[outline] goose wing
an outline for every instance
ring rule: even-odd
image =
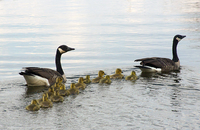
[[[45,78],[49,80],[50,84],[55,83],[53,82],[57,80],[56,79],[58,76],[62,77],[62,75],[58,72],[54,70],[47,68],[32,67],[27,67],[23,69],[26,71],[18,73],[21,75],[35,75]]]
[[[139,63],[143,66],[149,66],[157,68],[161,68],[170,67],[175,65],[174,61],[170,60],[172,59],[165,58],[155,57],[150,57],[152,58],[147,58],[137,59],[134,61],[142,61]]]

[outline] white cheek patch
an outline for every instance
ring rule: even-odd
[[[58,48],[58,49],[61,54],[65,53],[65,51],[60,48]]]
[[[181,39],[177,37],[176,40],[180,41]]]

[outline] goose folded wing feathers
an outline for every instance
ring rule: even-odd
[[[25,72],[23,72],[24,74],[31,75],[35,75],[48,79],[49,83],[51,84],[55,83],[52,81],[55,81],[58,76],[62,77],[62,75],[58,72],[54,70],[47,68],[32,67],[26,67],[25,70]]]
[[[141,63],[140,64],[144,66],[150,66],[156,68],[162,68],[168,66],[174,66],[175,64],[171,59],[165,58],[155,57],[151,57],[153,58],[148,58],[138,59],[134,61],[141,61]]]

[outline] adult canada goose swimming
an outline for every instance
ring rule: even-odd
[[[141,66],[134,66],[139,68],[143,71],[141,72],[166,72],[170,71],[179,70],[180,68],[180,63],[177,53],[177,46],[179,41],[185,37],[187,36],[181,35],[175,35],[173,41],[172,48],[172,52],[173,56],[172,60],[167,58],[155,57],[147,58],[137,59],[134,61],[142,61],[140,62]]]
[[[115,72],[115,74],[111,75],[110,78],[113,79],[120,79],[124,78],[124,75],[120,74],[123,73],[121,69],[119,68],[117,68]]]
[[[61,60],[61,56],[62,54],[72,50],[76,50],[73,48],[71,48],[65,45],[62,45],[57,48],[57,50],[55,60],[56,67],[56,71],[51,69],[46,68],[32,67],[27,67],[23,68],[23,71],[18,74],[23,75],[26,81],[28,86],[49,86],[55,83],[56,82],[56,78],[60,76],[61,77],[63,77],[65,83],[66,81],[66,77],[63,71],[60,60]]]

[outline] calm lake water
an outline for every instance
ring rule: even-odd
[[[199,0],[178,0],[174,1],[164,0],[103,0],[99,1],[89,0],[62,0],[58,1],[36,0],[32,1],[20,0],[2,0],[0,3],[0,112],[1,116],[0,123],[0,129],[163,129],[176,130],[200,129],[200,34],[200,4]],[[41,98],[42,94],[40,90],[34,91],[26,87],[24,78],[18,74],[22,67],[31,66],[43,67],[55,69],[55,63],[54,63],[56,48],[63,44],[76,48],[75,50],[67,53],[62,56],[62,65],[68,80],[66,84],[67,89],[72,82],[77,82],[78,78],[89,74],[93,79],[101,68],[108,74],[113,74],[116,68],[121,68],[125,76],[130,74],[132,70],[136,71],[139,78],[136,82],[130,82],[123,80],[114,80],[111,85],[90,84],[80,95],[66,97],[63,103],[54,104],[53,108],[45,109],[41,109],[36,112],[25,111],[25,107],[30,104],[31,100]],[[178,45],[178,53],[181,64],[181,68],[180,72],[174,72],[167,74],[161,74],[143,75],[140,70],[133,66],[140,64],[133,61],[138,58],[158,56],[172,58],[172,52],[171,48],[173,36],[177,34],[187,35]]]

